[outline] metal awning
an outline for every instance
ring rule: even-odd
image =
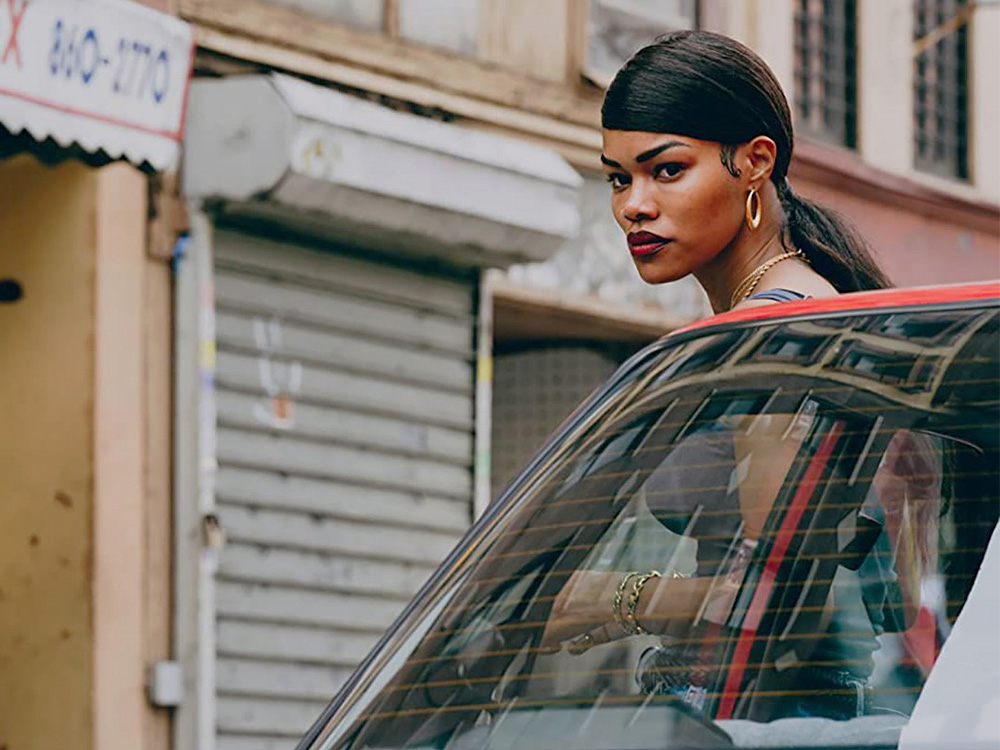
[[[183,176],[186,195],[217,204],[221,213],[293,224],[309,232],[389,250],[428,255],[463,265],[502,266],[515,262],[544,260],[580,231],[580,176],[555,151],[393,109],[279,74],[198,80],[192,85],[187,123]]]
[[[29,135],[35,142],[78,148],[88,153],[126,159],[137,165],[147,164],[162,171],[177,167],[183,133],[184,107],[193,62],[193,41],[189,24],[127,0],[10,0],[0,5],[0,126],[15,136]]]

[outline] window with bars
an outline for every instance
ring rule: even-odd
[[[857,41],[856,28],[857,0],[796,0],[795,21],[795,111],[800,131],[826,141],[851,148],[857,146]]]
[[[965,179],[969,176],[968,153],[968,90],[967,86],[968,40],[967,21],[973,6],[965,0],[914,0],[914,131],[915,165],[918,169],[944,176]]]

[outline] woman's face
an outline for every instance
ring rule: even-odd
[[[743,177],[735,177],[723,162],[720,144],[671,134],[604,129],[602,163],[612,190],[612,205],[615,218],[627,237],[628,247],[640,275],[647,283],[656,284],[680,279],[702,267],[733,242],[744,225],[746,190]],[[737,154],[728,162],[735,167]]]

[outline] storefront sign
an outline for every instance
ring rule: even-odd
[[[0,121],[9,132],[29,131],[38,141],[50,137],[65,146],[75,142],[89,151],[102,150],[114,157],[123,156],[138,164],[145,160],[160,170],[175,167],[182,135],[185,104],[192,65],[192,34],[187,23],[127,0],[0,0]]]

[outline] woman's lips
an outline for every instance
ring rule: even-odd
[[[648,256],[657,252],[669,242],[670,240],[649,232],[637,232],[633,233],[629,233],[627,237],[630,250],[633,256]]]

